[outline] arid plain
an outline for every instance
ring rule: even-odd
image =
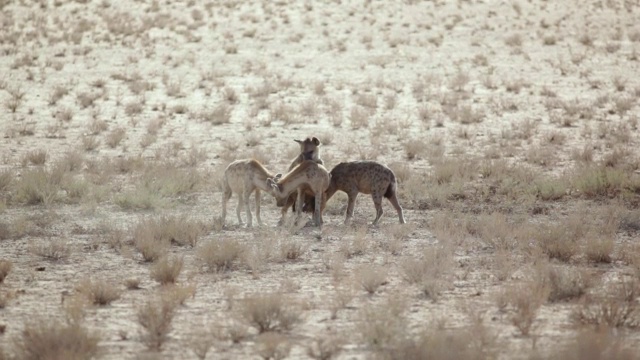
[[[640,359],[640,162],[638,125],[640,109],[640,6],[634,1],[227,1],[0,0],[0,359],[234,359],[238,358],[345,359]],[[384,215],[377,227],[371,225],[376,213],[369,195],[359,195],[352,224],[343,225],[347,197],[340,192],[328,202],[322,230],[305,224],[311,216],[279,226],[280,210],[271,196],[262,192],[262,226],[239,227],[235,212],[237,194],[231,199],[225,226],[220,222],[222,173],[230,161],[254,157],[272,172],[284,173],[300,149],[293,139],[317,136],[327,170],[343,161],[367,159],[387,164],[395,173],[407,224],[401,225],[389,201],[383,200]]]

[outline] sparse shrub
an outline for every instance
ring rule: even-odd
[[[294,240],[284,240],[279,243],[280,257],[283,261],[292,261],[299,260],[304,253],[305,249],[303,245],[299,242]]]
[[[133,116],[142,113],[143,109],[143,104],[139,101],[130,101],[132,102],[128,102],[125,106],[125,114],[129,116]]]
[[[550,258],[555,258],[562,261],[567,262],[575,255],[578,253],[579,247],[578,240],[583,236],[580,230],[570,224],[559,224],[557,225],[543,225],[538,229],[534,235],[541,250]]]
[[[25,170],[22,175],[21,181],[17,182],[15,190],[15,199],[19,202],[29,205],[33,205],[40,204],[49,205],[56,201],[59,197],[59,191],[61,190],[64,172],[58,168],[53,169],[50,171],[40,168],[30,170]]]
[[[553,201],[558,200],[565,196],[566,192],[566,183],[561,179],[542,179],[534,182],[534,191],[537,197],[542,200],[547,201]]]
[[[104,279],[94,280],[87,279],[80,282],[76,287],[77,291],[85,296],[93,304],[102,306],[107,305],[114,301],[120,299],[121,293],[119,289]]]
[[[8,170],[1,170],[0,173],[0,193],[1,193],[9,189],[13,181],[14,175],[12,171]]]
[[[426,247],[421,258],[409,258],[400,263],[403,279],[411,284],[417,284],[423,295],[436,301],[443,290],[447,288],[450,281],[451,271],[453,264],[453,260],[452,255],[449,249],[440,247]]]
[[[20,335],[15,342],[18,358],[28,360],[53,359],[88,359],[95,358],[98,354],[98,344],[100,340],[97,334],[91,333],[83,326],[76,322],[70,322],[66,323],[59,320],[52,319],[48,316],[41,316],[26,323]]]
[[[356,280],[362,287],[366,291],[370,294],[374,294],[378,288],[386,282],[387,275],[383,268],[379,266],[373,265],[363,265],[357,270],[356,275]]]
[[[153,300],[138,308],[137,313],[138,322],[142,327],[144,331],[142,338],[143,341],[148,348],[156,351],[160,350],[162,346],[167,339],[172,327],[172,321],[175,314],[176,303],[161,298]]]
[[[188,284],[183,286],[175,284],[168,283],[163,286],[161,290],[161,294],[163,301],[167,301],[174,304],[179,305],[184,305],[185,301],[190,297],[195,296],[196,290],[196,284]]]
[[[573,187],[585,196],[589,198],[597,197],[601,196],[612,197],[621,192],[625,187],[628,181],[628,177],[624,170],[616,168],[589,166],[579,168],[575,171],[572,177],[572,181]]]
[[[307,346],[307,355],[313,359],[322,360],[328,360],[334,358],[339,354],[342,349],[343,341],[336,336],[325,336],[327,337],[316,338],[311,344]]]
[[[516,326],[522,335],[528,336],[539,309],[544,302],[548,297],[548,290],[544,282],[532,282],[530,283],[519,284],[510,288],[507,293],[507,301],[511,306],[513,311],[510,318],[511,322]]]
[[[71,248],[64,240],[55,238],[57,239],[48,239],[40,241],[36,244],[32,244],[29,248],[30,252],[47,259],[54,261],[62,260],[67,258],[71,252]]]
[[[611,254],[613,253],[615,242],[615,234],[610,235],[599,233],[594,233],[586,235],[584,243],[584,253],[589,261],[597,263],[612,263],[612,258]]]
[[[427,149],[427,144],[424,139],[416,138],[407,139],[403,144],[406,156],[408,160],[412,160],[416,158],[420,158],[426,153]]]
[[[557,266],[550,266],[546,274],[540,274],[548,277],[549,291],[548,301],[553,302],[558,302],[582,297],[591,285],[591,277],[586,273],[572,268]]]
[[[392,297],[377,305],[369,305],[362,308],[359,314],[359,322],[357,329],[364,343],[374,351],[379,352],[389,348],[396,344],[397,340],[401,339],[406,332],[404,312],[407,305],[396,297]]]
[[[138,278],[129,278],[125,280],[125,285],[128,290],[136,290],[140,289],[140,279]]]
[[[82,147],[85,151],[89,152],[94,150],[97,149],[100,144],[100,140],[97,137],[93,136],[82,136],[81,139],[82,143]]]
[[[368,124],[370,115],[369,111],[360,106],[355,106],[351,108],[349,117],[352,129],[355,130],[368,127]]]
[[[151,272],[150,274],[153,279],[157,281],[162,285],[175,283],[183,267],[183,257],[175,257],[171,258],[171,260],[169,256],[163,256],[153,264],[150,270]]]
[[[609,289],[599,296],[589,296],[572,314],[573,318],[576,322],[601,326],[604,325],[613,328],[625,327],[634,328],[640,327],[640,305],[636,300],[640,293],[640,283],[635,280],[624,280],[614,285],[613,289]]]
[[[291,349],[291,344],[284,335],[272,332],[268,332],[259,335],[256,340],[257,350],[258,355],[263,359],[268,360],[268,359],[279,360],[285,359],[288,356]]]
[[[110,148],[114,148],[118,146],[122,141],[126,135],[126,131],[123,127],[119,127],[114,129],[107,135],[106,139],[106,143]]]
[[[245,321],[251,326],[255,327],[260,334],[268,331],[289,330],[300,320],[300,315],[299,310],[295,308],[291,302],[284,299],[282,295],[277,293],[271,293],[273,294],[255,295],[247,298],[243,300],[241,305],[240,314]]]
[[[0,283],[4,283],[3,282],[6,278],[10,272],[12,268],[12,262],[7,260],[0,260]]]
[[[23,163],[31,163],[31,164],[39,166],[44,165],[48,158],[48,154],[46,150],[42,149],[38,149],[40,150],[35,150],[28,152],[25,156]]]
[[[244,246],[236,240],[228,239],[221,239],[223,240],[210,241],[199,248],[197,255],[201,262],[207,267],[209,271],[216,272],[222,272],[232,270],[237,266],[237,262],[246,251],[246,247]]]

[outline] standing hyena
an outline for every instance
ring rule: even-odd
[[[323,161],[320,157],[320,141],[315,137],[308,137],[304,140],[295,140],[300,146],[300,153],[292,162],[288,170],[291,171],[305,160],[310,160],[316,162],[317,164],[324,165]],[[286,217],[286,214],[289,208],[293,207],[298,215],[303,211],[304,204],[309,204],[313,201],[314,195],[310,188],[307,186],[302,186],[299,190],[291,195],[283,201],[278,202],[278,206],[282,206],[282,216],[279,224],[283,224]]]
[[[262,164],[256,160],[252,159],[246,159],[242,160],[237,160],[228,165],[225,171],[223,179],[222,211],[221,222],[224,227],[227,209],[227,202],[235,192],[238,196],[238,205],[236,209],[239,224],[243,224],[241,217],[241,210],[244,204],[246,211],[248,228],[252,226],[252,218],[249,201],[251,193],[255,191],[256,213],[258,224],[262,225],[260,214],[260,210],[261,190],[267,191],[271,190],[267,186],[267,178],[274,178],[273,174],[264,168]],[[274,175],[278,179],[278,175]]]
[[[297,191],[300,187],[304,187],[313,193],[315,201],[314,219],[316,226],[321,227],[323,222],[322,217],[321,205],[325,202],[323,200],[325,192],[329,185],[331,176],[327,170],[323,166],[312,160],[304,160],[304,161],[279,179],[277,178],[270,178],[266,181],[271,193],[279,203],[286,201],[290,195]]]
[[[355,202],[358,193],[371,194],[376,210],[376,217],[372,224],[377,224],[383,213],[381,202],[383,196],[389,200],[398,213],[400,224],[406,223],[403,215],[403,211],[396,196],[397,184],[395,175],[391,169],[375,161],[354,161],[350,162],[343,162],[334,167],[331,171],[330,185],[326,191],[325,203],[339,190],[348,194],[348,203],[345,224],[349,222],[353,215]]]

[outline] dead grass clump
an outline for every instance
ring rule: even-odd
[[[0,194],[6,191],[11,188],[10,187],[12,183],[14,178],[14,173],[11,171],[7,170],[3,170],[1,171],[0,172]]]
[[[168,239],[161,237],[157,237],[152,223],[143,221],[138,224],[134,230],[133,239],[134,237],[134,247],[139,251],[146,262],[153,262],[165,255],[170,244]]]
[[[113,202],[125,210],[150,210],[160,208],[166,205],[166,201],[159,194],[149,189],[142,188],[135,190],[127,191],[121,194],[116,195]]]
[[[12,268],[12,262],[7,260],[0,260],[0,283],[4,283],[3,282],[6,278],[10,272]]]
[[[237,267],[237,263],[247,251],[246,247],[236,240],[228,239],[221,239],[223,240],[210,241],[199,248],[197,254],[199,260],[207,267],[209,271],[216,272],[222,272],[231,270]]]
[[[131,278],[129,278],[125,280],[125,285],[128,290],[136,290],[140,289],[140,279],[135,277]]]
[[[307,346],[307,355],[313,359],[322,360],[328,360],[334,358],[339,354],[342,349],[343,344],[343,340],[333,335],[323,337],[314,339],[312,343]]]
[[[163,300],[176,305],[184,305],[185,301],[190,297],[194,297],[196,293],[196,284],[179,285],[174,283],[172,284],[166,284],[162,287],[161,292],[161,296]]]
[[[38,149],[40,150],[34,150],[27,153],[24,157],[22,161],[23,166],[26,166],[28,164],[36,165],[37,166],[41,166],[45,164],[48,158],[48,154],[46,150],[42,149]]]
[[[608,289],[601,295],[596,295],[588,297],[572,314],[575,321],[585,324],[591,324],[599,326],[607,326],[611,328],[617,328],[621,327],[636,328],[640,326],[640,305],[636,300],[640,293],[640,282],[633,280],[623,280],[615,284],[612,289]]]
[[[585,236],[583,246],[585,255],[588,260],[595,263],[612,263],[612,254],[614,250],[615,242],[615,234],[605,234],[598,232],[594,233],[591,233]]]
[[[404,280],[411,284],[417,284],[421,290],[422,294],[436,302],[442,291],[448,287],[451,280],[451,273],[453,265],[453,255],[449,249],[445,247],[426,247],[421,258],[410,258],[403,261],[400,265]]]
[[[222,103],[211,110],[206,110],[202,111],[198,114],[198,118],[202,121],[210,123],[213,125],[220,125],[224,124],[229,123],[231,119],[232,107],[226,103]]]
[[[175,257],[171,258],[171,260],[169,256],[163,256],[153,264],[150,270],[150,274],[153,279],[157,281],[162,285],[175,283],[183,267],[184,262],[182,257]]]
[[[511,307],[511,314],[510,319],[513,325],[516,326],[522,335],[528,336],[531,330],[534,321],[537,315],[538,310],[548,297],[548,289],[546,285],[543,281],[532,281],[534,282],[524,283],[512,286],[506,293],[506,301]]]
[[[533,190],[536,196],[540,199],[544,201],[554,201],[558,200],[562,198],[566,195],[568,185],[564,179],[541,179],[534,182],[533,186]]]
[[[16,183],[15,192],[15,201],[29,205],[43,204],[48,206],[60,198],[60,192],[62,184],[64,172],[57,168],[50,171],[40,168],[24,171],[20,180]]]
[[[588,288],[592,285],[592,278],[588,273],[573,268],[560,266],[550,266],[548,270],[547,274],[540,274],[548,277],[549,291],[548,301],[553,302],[557,302],[570,300],[582,297],[586,292]]]
[[[118,146],[122,141],[124,138],[126,134],[126,130],[121,127],[117,127],[119,128],[114,129],[107,135],[106,139],[106,143],[110,148],[114,148]]]
[[[497,212],[492,213],[492,214],[480,216],[478,222],[478,229],[481,239],[488,245],[494,249],[500,251],[508,250],[512,251],[516,248],[517,244],[515,237],[514,225],[508,222],[507,218],[504,214]]]
[[[384,352],[387,349],[391,348],[406,335],[406,319],[404,315],[406,304],[397,297],[390,297],[385,301],[376,305],[366,305],[359,311],[356,327],[359,334],[363,342],[370,348],[378,353]]]
[[[617,334],[607,326],[593,328],[589,327],[581,328],[572,340],[560,349],[546,358],[553,360],[597,360],[610,359],[631,360],[637,357],[634,350],[624,346],[626,342],[624,336]]]
[[[286,300],[280,293],[273,293],[272,294],[256,295],[244,299],[240,308],[240,316],[251,326],[257,329],[260,334],[269,331],[281,331],[291,329],[296,323],[300,321],[300,312],[291,301]]]
[[[162,346],[167,339],[172,327],[172,321],[175,314],[176,304],[175,302],[165,300],[163,297],[159,299],[153,300],[138,308],[137,313],[137,318],[138,322],[142,327],[144,331],[142,339],[145,344],[149,349],[157,351],[161,349]]]
[[[408,160],[412,160],[417,158],[421,158],[428,150],[428,146],[424,139],[416,138],[407,139],[403,144],[406,156]]]
[[[375,293],[378,288],[382,285],[386,283],[387,273],[383,267],[375,265],[367,264],[368,265],[363,265],[357,270],[355,275],[357,283],[366,291],[371,295]]]
[[[119,299],[121,295],[121,291],[112,284],[103,279],[95,280],[86,279],[77,284],[75,288],[78,292],[86,297],[90,303],[101,306],[108,305],[112,302]]]
[[[50,359],[88,359],[95,358],[98,354],[98,344],[100,340],[99,336],[95,333],[91,333],[83,326],[76,322],[65,322],[48,317],[41,316],[26,323],[20,335],[15,342],[17,355],[19,359],[31,360]]]
[[[603,197],[613,197],[623,191],[628,183],[629,179],[627,174],[622,169],[607,167],[588,166],[578,168],[574,173],[571,180],[573,187],[580,193],[588,198]]]
[[[299,241],[291,240],[282,240],[279,244],[279,250],[280,258],[282,262],[287,261],[295,261],[300,259],[305,252],[305,247]]]
[[[567,262],[578,253],[579,249],[578,240],[583,236],[582,232],[575,223],[564,223],[566,224],[547,225],[543,225],[533,234],[540,249],[550,258],[554,258],[562,261]]]
[[[36,255],[37,255],[49,260],[56,261],[62,260],[68,258],[71,252],[71,248],[64,240],[56,238],[57,239],[48,239],[40,241],[35,244],[30,244],[29,251]]]
[[[352,130],[355,130],[368,127],[369,119],[370,115],[370,111],[360,106],[355,106],[351,108],[349,117]]]
[[[291,344],[283,334],[272,332],[261,333],[256,339],[257,353],[262,359],[268,359],[279,360],[287,358],[291,349]]]

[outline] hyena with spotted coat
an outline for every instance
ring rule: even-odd
[[[322,209],[328,200],[339,190],[347,193],[348,201],[345,224],[349,223],[353,215],[356,198],[359,193],[367,194],[371,194],[376,210],[376,216],[372,224],[376,225],[383,214],[383,210],[381,205],[383,197],[387,198],[396,210],[401,224],[406,223],[403,213],[403,210],[398,201],[397,196],[397,183],[395,175],[391,169],[384,165],[374,161],[353,161],[351,162],[343,162],[335,166],[330,173],[331,177],[329,186],[326,191],[325,198]]]

